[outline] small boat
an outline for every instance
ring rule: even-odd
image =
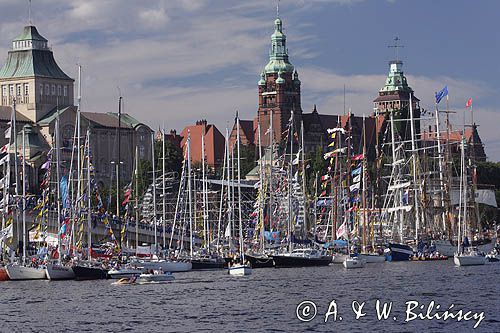
[[[343,265],[346,269],[361,268],[365,267],[366,263],[366,260],[358,257],[349,257],[348,259],[347,257],[343,263]]]
[[[10,264],[6,266],[6,270],[10,280],[37,280],[46,279],[46,272],[44,266],[34,267],[25,266],[16,264]]]
[[[128,278],[140,275],[145,271],[141,268],[137,268],[125,267],[123,268],[114,268],[108,271],[108,276],[112,279],[117,279]]]
[[[136,281],[138,284],[153,283],[158,283],[171,281],[175,279],[173,275],[169,272],[164,272],[160,270],[160,271],[155,270],[155,271],[148,273],[140,274]]]
[[[477,251],[473,250],[469,251],[469,252],[461,254],[455,254],[454,258],[454,262],[456,266],[468,266],[483,265],[485,264],[487,260],[485,256],[480,255]]]
[[[72,267],[76,280],[88,280],[107,279],[108,277],[108,270],[105,269],[97,266],[76,265]]]
[[[236,276],[240,276],[251,275],[252,269],[249,265],[235,264],[234,265],[229,267],[228,269],[228,273],[231,275]]]
[[[0,267],[0,281],[5,281],[10,280],[10,279],[5,268],[6,267]]]
[[[161,260],[153,260],[149,261],[143,260],[132,262],[130,263],[142,267],[146,270],[161,270],[165,272],[184,272],[192,270],[192,263],[188,261],[183,261]]]
[[[388,244],[388,249],[384,250],[386,251],[386,257],[387,261],[409,261],[411,257],[412,257],[414,253],[413,249],[409,246],[405,244],[391,243]]]
[[[412,261],[432,261],[447,260],[448,258],[448,257],[443,255],[429,256],[416,256],[416,255],[411,258]]]
[[[274,267],[274,263],[273,258],[268,256],[265,254],[258,254],[252,253],[254,254],[245,254],[245,258],[249,261],[251,267],[254,268],[265,268]]]
[[[485,256],[488,262],[498,262],[500,261],[499,256],[498,254],[489,254]],[[0,275],[0,279],[1,281],[1,277]]]
[[[200,258],[195,258],[191,260],[192,268],[192,270],[204,270],[219,269],[223,269],[225,262],[223,258],[217,257],[211,258],[213,257],[198,257]]]
[[[290,253],[279,255],[273,255],[272,257],[274,261],[276,267],[299,267],[322,266],[328,266],[332,261],[332,256],[325,255],[320,251],[313,249],[296,249]]]
[[[367,262],[365,263],[382,263],[386,261],[386,257],[383,255],[381,255],[373,253],[360,253],[362,254],[358,254],[358,258],[363,259]]]
[[[49,280],[70,280],[75,278],[75,275],[73,271],[72,267],[59,264],[55,263],[49,263],[46,267],[46,275]]]
[[[449,257],[454,256],[457,249],[457,241],[455,240],[454,242],[447,240],[434,240],[433,243],[435,246],[437,251],[442,254]],[[474,241],[471,242],[471,246],[475,247],[480,252],[488,253],[494,249],[497,240],[496,236],[490,240]]]
[[[335,264],[343,264],[343,263],[349,256],[348,254],[338,253],[334,253],[332,259],[332,263]]]
[[[136,284],[137,277],[135,276],[131,276],[133,277],[120,278],[119,280],[112,283],[110,284],[115,285],[127,285]]]

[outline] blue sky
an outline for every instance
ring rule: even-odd
[[[222,132],[237,108],[243,118],[251,119],[257,114],[257,83],[260,71],[266,63],[276,10],[276,2],[267,0],[211,0],[92,0],[80,1],[33,0],[33,21],[42,35],[49,39],[60,66],[71,76],[76,78],[76,62],[83,65],[83,110],[97,112],[116,111],[119,85],[124,97],[126,111],[153,127],[176,128],[179,132],[186,125],[205,118],[217,125]],[[466,100],[471,96],[474,100],[475,116],[489,159],[500,162],[500,135],[497,129],[500,118],[498,96],[500,79],[500,24],[498,19],[500,0],[281,0],[280,15],[283,20],[291,61],[298,70],[302,84],[302,103],[304,111],[309,111],[315,103],[321,113],[336,114],[343,112],[343,85],[347,88],[346,105],[356,114],[371,114],[372,102],[383,83],[388,70],[387,62],[394,57],[394,50],[387,47],[395,36],[399,36],[404,46],[400,53],[409,82],[424,108],[433,109],[433,92],[448,84],[450,93],[450,107],[459,111],[453,122],[461,124],[461,113]],[[0,59],[4,60],[11,41],[27,22],[27,1],[0,0]]]

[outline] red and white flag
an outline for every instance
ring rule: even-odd
[[[0,148],[0,154],[7,153],[9,149],[9,143],[6,144]]]
[[[469,98],[467,102],[465,107],[468,108],[466,107],[471,107],[472,105],[472,98]]]
[[[344,222],[337,230],[336,234],[337,238],[339,238],[347,234],[346,231],[346,223]]]

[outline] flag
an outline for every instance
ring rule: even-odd
[[[329,147],[333,147],[335,145],[335,141],[333,141],[327,146]]]
[[[10,127],[6,129],[4,133],[5,140],[6,139],[10,139],[11,137],[11,127]]]
[[[346,223],[344,222],[337,230],[336,234],[337,238],[339,238],[347,234],[346,229]]]
[[[364,155],[362,154],[358,154],[360,155],[356,155],[352,157],[352,161],[353,160],[355,161],[360,160],[364,158]]]
[[[59,187],[60,189],[61,196],[62,202],[62,208],[67,209],[65,208],[70,208],[69,192],[68,187],[68,176],[64,175],[61,178]]]
[[[472,105],[472,98],[469,98],[467,102],[466,103],[465,107],[468,108],[466,107],[471,107]]]
[[[350,192],[352,192],[356,191],[360,189],[360,183],[356,183],[350,186]]]
[[[50,158],[49,160],[48,160],[43,164],[42,165],[40,168],[43,169],[49,169],[51,164]]]
[[[0,148],[0,154],[7,153],[9,150],[9,143],[6,144]]]
[[[353,182],[356,183],[360,182],[361,176],[362,175],[358,175],[353,178]]]
[[[331,128],[327,129],[328,130],[326,131],[330,134],[338,132],[341,132],[342,134],[346,134],[344,133],[346,132],[344,128]]]
[[[9,238],[13,237],[13,224],[10,224],[5,228],[1,230],[0,231],[0,241],[4,241]]]
[[[351,174],[352,176],[359,175],[362,169],[361,165],[360,167],[357,168],[351,171]]]
[[[447,84],[443,89],[435,94],[436,102],[436,104],[439,104],[442,99],[448,95],[448,91]]]

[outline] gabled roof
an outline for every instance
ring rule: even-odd
[[[47,125],[54,121],[56,119],[57,115],[57,107],[56,107],[51,110],[41,119],[37,122],[38,124],[43,125]],[[67,111],[71,109],[75,112],[76,112],[77,108],[76,106],[69,106],[59,109],[59,113],[60,115]]]
[[[118,128],[118,118],[106,113],[85,112],[81,112],[82,116],[91,122],[98,125],[102,127],[111,128]],[[121,128],[126,129],[132,129],[132,127],[126,123],[125,122],[121,122]]]
[[[11,118],[12,108],[9,106],[0,106],[0,121],[10,122]],[[16,120],[17,122],[28,123],[32,123],[32,121],[20,113],[16,111]]]
[[[133,128],[135,128],[139,125],[144,124],[138,120],[130,115],[125,113],[122,113],[121,116],[121,121],[122,127],[124,127],[123,125],[125,124]],[[113,117],[118,120],[118,113],[108,112],[107,114]]]

